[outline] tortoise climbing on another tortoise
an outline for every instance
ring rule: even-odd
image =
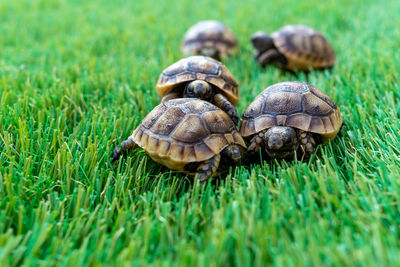
[[[182,53],[186,56],[196,55],[200,55],[212,57],[218,60],[233,53],[233,52],[237,50],[237,41],[235,36],[232,31],[219,21],[211,20],[207,20],[205,21],[201,21],[196,24],[190,28],[185,34],[182,43],[181,47]]]
[[[334,102],[325,94],[316,88],[309,84],[301,82],[283,82],[272,85],[259,94],[244,112],[241,120],[240,133],[244,139],[250,142],[248,149],[249,152],[258,152],[260,147],[264,150],[269,157],[274,158],[279,158],[292,157],[296,151],[303,158],[308,158],[315,150],[317,144],[324,140],[333,140],[341,128],[343,121],[340,110]]]
[[[228,164],[237,163],[241,157],[241,151],[247,147],[229,116],[223,111],[211,103],[197,99],[191,98],[181,98],[164,102],[154,108],[143,120],[130,137],[114,150],[113,155],[113,160],[118,159],[122,153],[132,148],[137,145],[145,150],[153,160],[171,169],[186,172],[193,176],[198,173],[198,178],[201,182],[205,181],[216,172],[219,166],[220,162]]]
[[[163,102],[171,99],[184,97],[191,98],[198,98],[214,104],[228,114],[236,125],[239,120],[239,116],[235,107],[239,100],[239,87],[237,81],[229,70],[220,62],[209,57],[199,56],[193,56],[184,58],[166,68],[161,74],[158,80],[156,87],[157,92]]]
[[[301,25],[288,25],[283,27],[269,36],[265,33],[260,31],[254,34],[251,39],[253,45],[257,51],[255,57],[256,60],[263,66],[273,63],[285,69],[303,71],[308,71],[312,69],[332,68],[336,60],[335,52],[333,48],[322,34],[312,28]]]

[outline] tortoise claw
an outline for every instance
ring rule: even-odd
[[[201,184],[204,184],[217,170],[220,163],[221,157],[221,156],[222,155],[218,154],[216,155],[210,159],[203,162],[198,166],[197,171],[197,177]]]
[[[230,102],[225,102],[222,109],[229,115],[236,126],[237,126],[240,119],[236,109]]]
[[[235,125],[236,126],[238,126],[239,121],[239,117],[236,115],[237,116],[234,115],[229,116],[231,117],[232,121]]]
[[[231,118],[235,125],[236,127],[238,124],[240,119],[236,109],[233,105],[227,105],[226,109],[228,114]]]

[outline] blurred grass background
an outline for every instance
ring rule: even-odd
[[[89,266],[108,264],[117,266],[134,264],[219,266],[223,265],[330,266],[394,266],[400,263],[400,159],[399,102],[400,42],[400,2],[395,0],[261,1],[116,1],[0,0],[0,266],[36,265]],[[319,154],[308,162],[264,162],[260,165],[231,169],[224,179],[200,186],[184,176],[157,165],[141,150],[134,151],[124,160],[111,164],[110,155],[115,146],[129,135],[142,119],[159,102],[154,89],[159,74],[167,66],[181,58],[179,47],[181,39],[187,28],[202,19],[218,19],[235,31],[240,45],[240,54],[224,62],[241,84],[241,101],[238,107],[240,114],[257,94],[268,85],[285,80],[306,80],[332,97],[341,108],[347,125],[333,142],[319,149]],[[333,72],[313,72],[307,77],[301,74],[297,77],[274,68],[261,69],[255,64],[249,36],[258,29],[270,32],[290,23],[306,24],[323,32],[336,49],[338,60]]]

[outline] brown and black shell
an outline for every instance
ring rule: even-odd
[[[321,33],[312,28],[301,25],[288,25],[271,34],[274,44],[278,51],[284,55],[288,61],[288,64],[282,67],[295,70],[306,71],[311,68],[315,69],[328,68],[333,66],[336,60],[335,51],[331,45]]]
[[[183,83],[195,80],[203,80],[219,88],[233,105],[237,104],[239,100],[239,87],[238,83],[230,71],[226,67],[225,65],[218,61],[209,57],[199,56],[190,56],[182,59],[166,68],[161,74],[156,85],[156,89],[159,96],[161,98],[171,89]]]
[[[245,144],[230,117],[224,112],[209,102],[193,98],[179,98],[164,102],[154,108],[143,120],[130,137],[135,143],[146,151],[151,157],[155,161],[171,169],[184,171],[184,166],[189,163],[205,161],[218,154],[229,145],[234,144],[241,146],[245,148]]]
[[[249,138],[255,134],[275,126],[288,126],[308,132],[319,134],[325,139],[333,139],[337,134],[342,126],[343,120],[340,110],[334,102],[325,94],[316,88],[309,84],[301,82],[281,82],[273,85],[267,88],[255,98],[255,99],[244,112],[241,120],[240,133],[244,138]]]
[[[182,42],[181,49],[185,56],[195,55],[199,55],[203,49],[213,49],[217,52],[219,56],[228,56],[234,52],[237,48],[237,40],[233,32],[222,23],[218,21],[212,20],[205,20],[197,23],[190,28],[188,30],[185,34]]]

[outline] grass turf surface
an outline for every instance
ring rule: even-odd
[[[262,266],[267,263],[284,266],[321,265],[393,266],[400,261],[400,190],[399,71],[400,1],[362,1],[293,1],[248,1],[241,3],[214,1],[131,1],[0,1],[0,162],[0,265],[58,265],[135,264],[225,265],[230,264]],[[128,136],[139,122],[159,102],[154,89],[159,74],[164,68],[180,58],[179,43],[186,29],[200,19],[220,19],[236,33],[240,44],[240,55],[225,62],[241,84],[241,99],[238,109],[241,113],[257,94],[268,85],[285,80],[307,80],[304,75],[294,76],[274,68],[260,69],[253,60],[249,35],[260,29],[270,32],[285,24],[300,23],[315,27],[326,35],[336,49],[338,60],[333,72],[317,72],[309,74],[308,81],[331,96],[341,108],[347,125],[339,138],[319,149],[319,154],[308,162],[271,162],[250,168],[240,167],[230,170],[225,179],[200,186],[181,174],[170,172],[151,161],[141,149],[134,151],[124,160],[112,165],[109,159],[113,148]]]

